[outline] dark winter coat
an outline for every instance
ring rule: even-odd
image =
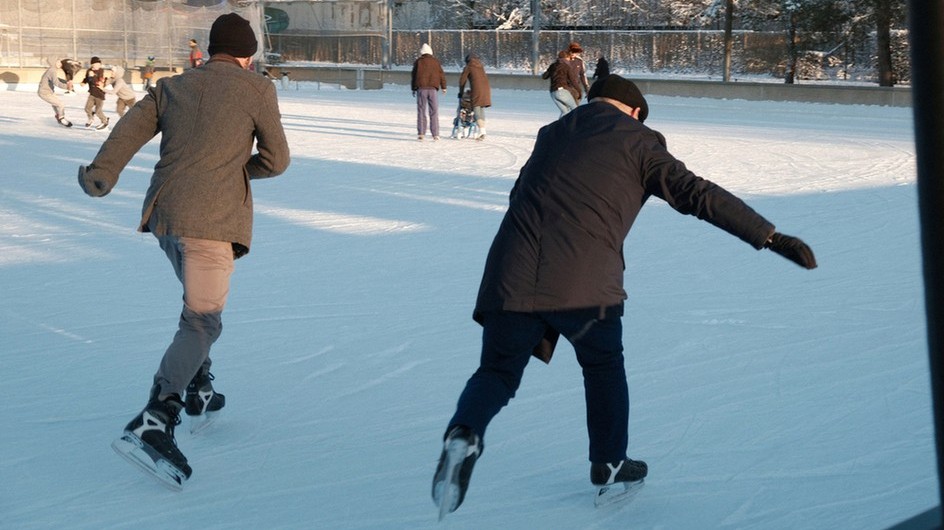
[[[609,63],[604,57],[600,57],[597,62],[593,76],[594,79],[598,79],[606,77],[610,74]]]
[[[85,176],[85,180],[99,182],[106,194],[117,182],[120,173],[138,150],[156,135],[161,133],[160,152],[144,201],[139,229],[161,235],[172,235],[232,242],[236,258],[249,251],[252,236],[253,204],[250,180],[277,176],[289,166],[289,149],[282,125],[275,85],[265,77],[243,69],[228,55],[216,54],[201,68],[190,69],[179,75],[163,78],[119,121],[100,149]]]
[[[589,90],[589,83],[586,74],[586,66],[584,60],[578,56],[573,56],[567,60],[568,62],[574,70],[578,80],[578,88],[581,88],[581,96]]]
[[[431,88],[444,90],[447,88],[446,79],[440,61],[430,54],[424,54],[415,61],[413,67],[411,77],[412,90],[415,92],[421,88]]]
[[[662,136],[603,100],[584,105],[539,130],[533,153],[521,170],[511,193],[509,206],[489,251],[474,313],[480,323],[483,312],[498,310],[529,312],[608,307],[621,304],[626,297],[623,287],[624,267],[622,244],[643,205],[650,196],[657,196],[681,213],[694,215],[740,238],[759,250],[774,231],[773,225],[728,191],[695,175],[669,153]]]
[[[465,67],[461,73],[459,81],[459,92],[460,98],[463,93],[467,80],[470,85],[471,93],[471,103],[473,107],[491,107],[491,97],[490,85],[482,63],[476,56],[470,55]]]
[[[81,68],[81,63],[70,58],[66,58],[62,60],[61,66],[64,72],[66,81],[70,81],[74,79],[75,74],[79,72]]]
[[[105,72],[103,68],[96,70],[89,68],[86,72],[85,78],[82,82],[82,84],[87,84],[89,94],[94,97],[100,99],[105,99],[104,85],[105,83]]]
[[[542,79],[550,79],[550,84],[549,91],[554,92],[559,88],[563,88],[567,90],[573,95],[575,102],[580,100],[581,96],[580,83],[576,73],[567,60],[560,58],[553,62],[542,75]]]

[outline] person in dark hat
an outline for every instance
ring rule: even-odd
[[[148,56],[144,66],[141,71],[141,75],[143,82],[143,88],[146,92],[152,85],[154,76],[155,68],[155,56]]]
[[[770,222],[722,187],[697,176],[667,150],[664,136],[645,125],[651,109],[635,83],[612,73],[590,86],[588,103],[540,129],[530,159],[524,164],[511,191],[509,205],[487,256],[473,316],[483,329],[480,365],[465,385],[445,432],[443,450],[433,481],[433,496],[443,514],[455,510],[464,498],[476,459],[482,453],[487,425],[517,392],[524,369],[532,355],[548,363],[560,335],[571,343],[583,372],[589,441],[590,480],[604,494],[637,489],[649,472],[645,462],[628,458],[628,392],[624,365],[622,333],[624,258],[621,246],[641,209],[650,197],[658,197],[680,213],[693,215],[737,237],[755,249],[768,249],[807,270],[817,267],[812,250],[799,239],[780,233]]]
[[[64,58],[61,62],[61,67],[65,75],[65,81],[71,85],[77,73],[78,74],[82,67],[82,63],[77,60],[69,58]],[[66,93],[74,93],[74,86],[66,90]]]
[[[222,409],[226,400],[212,385],[210,349],[222,332],[222,312],[228,296],[234,261],[250,252],[253,220],[251,181],[283,174],[289,164],[289,150],[282,124],[274,83],[249,71],[259,43],[249,22],[236,14],[218,16],[209,33],[211,59],[200,68],[189,69],[183,74],[159,79],[153,88],[120,119],[90,165],[79,166],[78,183],[90,197],[106,196],[117,183],[121,172],[140,148],[161,133],[160,154],[145,196],[138,230],[154,234],[183,287],[183,302],[178,327],[153,377],[146,407],[127,424],[122,435],[112,444],[115,451],[174,489],[180,489],[191,474],[191,467],[175,443],[174,428],[180,421],[181,410],[192,417],[191,432],[204,428]]]
[[[595,80],[600,79],[609,75],[610,73],[610,69],[609,64],[604,55],[601,54],[598,59],[596,63],[595,69],[592,78]]]
[[[203,65],[204,63],[203,53],[199,46],[198,42],[193,38],[188,40],[188,45],[190,49],[189,58],[190,68],[196,68]]]
[[[107,128],[109,121],[103,110],[105,101],[105,72],[102,65],[101,59],[94,55],[90,60],[90,65],[81,84],[88,86],[88,95],[85,107],[85,111],[87,115],[86,129],[93,126],[95,117],[99,118],[99,123],[95,128],[101,130]]]

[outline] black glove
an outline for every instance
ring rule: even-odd
[[[817,267],[816,261],[813,253],[809,246],[799,239],[794,237],[775,232],[763,246],[807,269],[813,269]]]
[[[104,180],[95,178],[92,174],[92,170],[91,166],[80,165],[78,172],[78,182],[83,191],[88,195],[94,197],[101,197],[107,195],[111,189],[111,185]]]
[[[458,99],[462,100],[463,95],[462,91],[458,91],[460,92],[457,94]]]

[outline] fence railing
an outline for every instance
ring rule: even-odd
[[[11,67],[31,67],[45,65],[45,58],[73,58],[86,63],[94,55],[109,63],[127,66],[143,65],[148,56],[154,56],[158,67],[172,68],[186,66],[189,53],[188,40],[195,37],[204,50],[208,42],[209,29],[216,17],[226,12],[235,11],[250,20],[261,20],[261,8],[251,2],[244,6],[232,6],[226,2],[207,7],[194,7],[183,3],[159,2],[143,0],[110,1],[106,0],[1,0],[0,5],[0,65]],[[261,31],[261,22],[255,27]]]
[[[364,33],[336,32],[266,34],[261,42],[269,54],[262,59],[409,68],[423,43],[428,43],[447,69],[461,69],[469,52],[478,55],[488,69],[513,72],[542,72],[571,41],[581,42],[590,73],[598,56],[606,57],[612,69],[637,75],[680,74],[719,78],[723,75],[724,45],[722,31],[540,31],[535,54],[534,32],[525,30],[396,30],[389,32]],[[195,38],[205,47],[209,25],[221,12],[232,9],[227,1],[212,7],[193,7],[182,4],[136,0],[113,2],[103,0],[38,1],[0,2],[0,66],[42,66],[46,57],[71,57],[84,61],[94,55],[114,64],[141,65],[147,56],[155,56],[159,67],[177,67],[186,64],[188,38]],[[782,77],[787,67],[787,48],[784,33],[735,31],[731,65],[731,76],[759,76]],[[877,78],[874,40],[858,47],[844,46],[831,54],[805,53],[798,65],[799,79],[842,79],[874,82]],[[905,33],[892,34],[895,77],[901,84],[910,82],[908,42]],[[257,4],[247,3],[250,7],[234,8],[252,20],[259,20]]]
[[[723,73],[724,39],[722,31],[542,31],[539,36],[537,65],[532,57],[532,31],[462,30],[392,31],[388,50],[384,34],[347,35],[342,33],[328,35],[290,34],[273,34],[268,36],[270,48],[284,61],[305,61],[326,63],[408,66],[415,60],[423,43],[428,43],[446,68],[461,69],[466,54],[475,53],[487,68],[510,71],[543,71],[571,41],[580,41],[590,73],[597,58],[604,55],[613,70],[645,74],[687,74],[720,78]],[[783,77],[788,61],[786,38],[783,33],[738,31],[733,34],[731,70],[733,75]],[[838,54],[805,53],[800,59],[797,72],[801,79],[838,79],[872,81],[877,79],[874,42],[868,42],[859,48],[842,47]],[[893,52],[896,58],[895,73],[899,82],[910,81],[907,35],[894,35]]]

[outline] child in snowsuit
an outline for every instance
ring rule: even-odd
[[[65,90],[71,90],[72,86],[72,82],[59,79],[57,70],[64,65],[64,60],[48,59],[49,67],[41,78],[38,89],[38,93],[39,97],[51,105],[54,111],[56,120],[62,125],[66,127],[71,127],[72,123],[65,118],[65,109],[62,102],[55,94],[55,87]]]
[[[116,111],[121,118],[124,115],[127,109],[133,106],[136,102],[136,95],[129,85],[124,81],[123,77],[125,72],[123,68],[119,66],[115,66],[112,70],[113,76],[110,83],[117,98]]]

